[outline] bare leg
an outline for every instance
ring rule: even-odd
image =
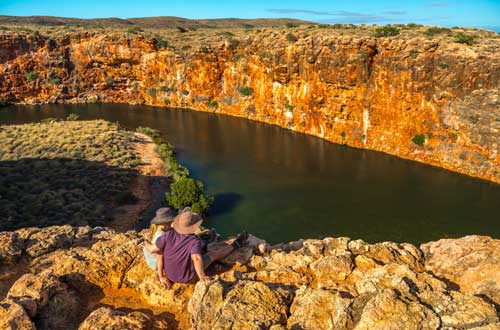
[[[234,247],[230,245],[226,244],[222,245],[218,245],[208,249],[207,254],[210,257],[212,261],[220,260],[224,258],[234,251]]]

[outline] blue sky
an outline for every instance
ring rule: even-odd
[[[394,23],[419,23],[429,25],[452,26],[484,27],[500,31],[500,0],[446,1],[423,1],[419,0],[409,1],[384,1],[370,0],[340,1],[332,0],[328,1],[310,0],[294,1],[255,0],[249,1],[228,0],[208,1],[192,0],[188,1],[166,0],[159,1],[155,0],[89,0],[85,1],[37,0],[0,0],[0,15],[17,15],[21,16],[44,15],[87,18],[108,17],[118,17],[122,18],[154,16],[177,16],[191,18],[212,18],[233,17],[246,18],[269,17],[291,17],[323,23],[383,24]]]

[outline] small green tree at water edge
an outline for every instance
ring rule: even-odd
[[[203,184],[201,181],[186,177],[182,177],[170,185],[171,191],[170,193],[166,193],[166,199],[169,205],[178,209],[181,209],[188,206],[191,207],[192,211],[201,214],[207,213],[213,201],[212,197],[203,194]]]

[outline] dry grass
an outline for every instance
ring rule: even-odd
[[[66,121],[7,126],[0,126],[0,210],[0,230],[11,230],[28,226],[44,226],[60,224],[85,225],[106,225],[111,209],[118,204],[133,202],[133,197],[127,193],[131,180],[138,172],[134,169],[141,162],[131,146],[133,135],[106,121]]]

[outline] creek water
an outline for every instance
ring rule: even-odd
[[[143,125],[159,130],[164,138],[174,145],[180,163],[188,167],[192,176],[204,182],[207,192],[215,196],[215,201],[206,225],[214,227],[223,237],[245,230],[273,243],[304,238],[321,238],[327,236],[344,236],[363,239],[370,242],[385,241],[420,243],[445,237],[457,237],[470,234],[481,234],[500,237],[500,185],[377,152],[356,149],[330,143],[318,138],[293,132],[274,126],[233,117],[186,110],[115,104],[12,106],[0,109],[0,124],[15,124],[33,122],[49,117],[64,118],[75,112],[82,119],[103,119],[115,122],[130,130]]]

